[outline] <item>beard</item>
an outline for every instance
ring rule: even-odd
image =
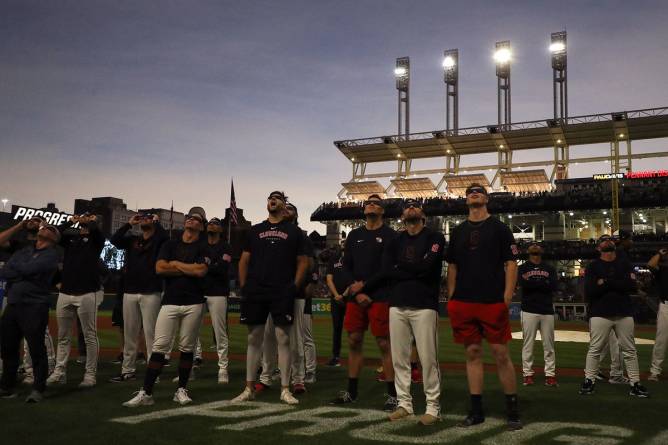
[[[145,224],[141,224],[140,227],[143,230],[150,230],[153,226],[153,224],[151,223],[147,223]]]
[[[414,216],[407,217],[409,218],[404,219],[404,223],[408,225],[415,225],[421,222],[422,220],[422,218]]]
[[[615,246],[605,245],[607,246],[605,246],[601,248],[601,252],[614,252],[616,250]]]
[[[485,207],[486,204],[482,202],[473,202],[469,204],[466,205],[470,208],[476,208],[474,209]]]

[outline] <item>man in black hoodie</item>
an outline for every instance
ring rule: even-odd
[[[634,338],[634,321],[632,315],[633,311],[630,293],[636,289],[635,276],[630,263],[626,260],[618,257],[613,239],[608,234],[599,238],[597,249],[600,253],[600,258],[594,261],[587,267],[585,275],[585,294],[589,303],[590,327],[590,343],[586,361],[585,378],[579,391],[581,395],[592,395],[595,390],[595,379],[599,371],[601,353],[608,345],[610,332],[614,331],[618,339],[631,384],[630,395],[645,398],[649,396],[648,392],[640,383],[638,359]]]
[[[2,317],[1,326],[1,354],[3,361],[3,373],[0,382],[0,398],[15,398],[14,390],[19,363],[19,353],[21,340],[25,337],[30,349],[34,373],[33,390],[25,401],[31,403],[41,402],[45,388],[48,371],[48,361],[46,348],[44,342],[44,333],[47,328],[51,286],[58,264],[58,256],[55,247],[61,235],[53,225],[42,225],[37,234],[35,244],[25,247],[14,254],[0,271],[0,278],[6,279],[8,283],[7,307]],[[0,232],[0,245],[4,234]]]
[[[392,360],[394,372],[394,382],[397,394],[398,406],[389,416],[390,421],[398,421],[413,414],[413,406],[411,393],[411,354],[414,339],[423,370],[423,386],[426,399],[426,413],[420,417],[418,424],[431,425],[440,420],[440,373],[438,359],[438,305],[445,240],[442,234],[425,227],[425,217],[420,203],[414,200],[407,200],[402,215],[402,219],[406,229],[390,241],[383,255],[382,272],[366,282],[361,292],[368,293],[387,282],[391,283],[388,301]]]
[[[86,360],[84,377],[79,388],[95,387],[99,345],[97,333],[97,311],[103,297],[101,288],[99,262],[105,239],[98,226],[96,215],[87,214],[75,215],[67,222],[59,227],[62,236],[60,243],[64,249],[64,253],[61,286],[56,309],[58,324],[58,343],[55,370],[47,380],[48,385],[66,383],[66,371],[70,350],[70,334],[78,314],[83,331],[86,347]],[[80,224],[78,230],[71,227],[76,223]]]
[[[118,248],[125,250],[125,260],[126,270],[124,278],[123,311],[123,331],[124,335],[123,350],[123,361],[120,375],[111,378],[110,382],[121,382],[135,379],[137,352],[138,347],[137,343],[140,332],[143,328],[146,345],[146,354],[150,358],[155,334],[155,326],[161,304],[162,280],[156,273],[155,266],[161,246],[169,237],[167,233],[162,227],[157,216],[149,214],[139,214],[132,217],[128,223],[118,229],[113,235],[109,241]],[[141,227],[141,235],[128,234],[132,227],[137,225]]]

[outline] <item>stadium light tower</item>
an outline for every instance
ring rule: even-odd
[[[553,93],[554,115],[554,120],[561,119],[566,120],[568,116],[567,78],[567,36],[566,31],[551,33],[551,43],[549,47],[551,55],[551,64],[553,71]]]
[[[504,41],[496,42],[496,49],[494,55],[494,59],[496,63],[497,89],[498,111],[498,123],[499,127],[505,126],[511,124],[511,89],[510,68],[512,56],[510,41]]]
[[[7,198],[4,198],[0,200],[1,203],[2,201],[3,211],[4,213],[6,210],[6,206],[9,201]]]
[[[410,63],[408,57],[396,58],[396,66],[394,71],[396,82],[396,88],[398,92],[398,134],[400,135],[404,134],[406,139],[408,139],[409,129],[409,115],[410,111],[409,100]]]
[[[444,81],[446,85],[446,130],[453,129],[455,134],[457,134],[458,128],[458,68],[459,64],[458,59],[458,49],[450,49],[444,51],[443,67],[444,71]],[[452,120],[451,117],[451,107],[452,109]]]

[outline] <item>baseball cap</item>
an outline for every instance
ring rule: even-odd
[[[201,219],[203,224],[206,224],[206,215],[205,211],[202,207],[196,206],[191,208],[186,216],[186,219],[193,216],[197,215]]]
[[[214,217],[210,220],[208,221],[208,225],[215,225],[222,226],[222,222],[218,217]]]
[[[600,236],[597,241],[597,245],[599,245],[604,242],[607,241],[612,241],[613,239],[614,238],[609,235],[605,234],[601,236]]]
[[[471,183],[466,189],[465,194],[468,195],[472,193],[478,193],[486,195],[488,194],[486,188],[480,184],[478,183]]]
[[[287,200],[287,197],[286,197],[284,192],[280,191],[272,191],[269,195],[267,199],[272,199],[272,198],[280,200],[284,202],[284,204]]]

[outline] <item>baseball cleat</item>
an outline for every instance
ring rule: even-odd
[[[178,388],[174,395],[173,400],[173,401],[178,403],[181,405],[186,405],[192,402],[192,400],[189,396],[186,388],[179,387],[181,388]]]
[[[25,400],[26,403],[38,403],[42,401],[44,397],[42,393],[36,390],[32,390]]]
[[[557,387],[559,386],[556,377],[552,376],[549,376],[545,378],[545,386],[552,387]]]
[[[46,383],[47,386],[52,386],[58,384],[62,385],[66,384],[67,379],[65,374],[58,373],[54,372],[47,378]]]
[[[507,422],[506,427],[507,431],[515,431],[523,429],[523,425],[519,418],[514,418],[516,419],[508,419]]]
[[[286,403],[289,405],[295,405],[299,403],[299,402],[287,388],[283,388],[281,392],[280,399],[281,401]]]
[[[254,388],[256,394],[258,394],[270,389],[271,389],[271,386],[261,382],[257,382],[259,383],[255,383]]]
[[[80,384],[77,386],[80,388],[91,388],[95,386],[96,386],[96,378],[93,376],[84,375],[84,377]]]
[[[302,383],[295,383],[297,384],[293,384],[293,393],[296,394],[303,394],[307,392],[306,389],[305,385]]]
[[[484,422],[485,418],[483,414],[478,414],[470,412],[466,418],[457,424],[457,426],[465,428],[480,424]]]
[[[636,382],[632,387],[629,393],[629,395],[642,398],[647,398],[650,396],[649,393],[645,387],[638,382]]]
[[[598,372],[596,376],[595,375],[595,380],[600,381],[607,381],[608,379],[608,377],[602,372]]]
[[[122,373],[118,375],[109,379],[109,382],[115,383],[119,383],[128,381],[132,381],[136,380],[136,374],[134,373]]]
[[[422,426],[429,426],[441,421],[441,420],[440,416],[435,416],[431,414],[426,413],[421,416],[420,417],[417,423]]]
[[[254,400],[255,396],[255,394],[250,388],[246,387],[245,387],[242,393],[236,397],[231,400],[232,403],[238,403],[250,401]]]
[[[595,385],[593,381],[589,379],[585,379],[580,388],[579,393],[581,395],[590,395],[594,394],[595,390]]]
[[[387,395],[387,398],[383,407],[383,411],[388,412],[393,412],[397,409],[398,405],[398,401],[396,396]]]
[[[624,384],[626,385],[630,384],[630,380],[627,378],[623,376],[611,376],[608,381],[608,383],[613,384]]]
[[[530,386],[534,385],[535,382],[534,381],[533,376],[524,376],[523,379],[523,386]]]
[[[357,401],[357,399],[352,397],[350,393],[347,391],[340,391],[338,396],[334,399],[329,402],[330,405],[337,405],[353,403]]]
[[[326,366],[333,367],[339,367],[341,366],[340,359],[337,357],[332,357],[326,364]]]
[[[134,397],[128,401],[123,403],[123,406],[132,408],[140,406],[146,406],[153,405],[154,401],[152,395],[148,395],[143,389],[141,389],[134,393]]]
[[[396,421],[404,419],[412,415],[412,413],[409,413],[406,409],[402,407],[399,407],[387,416],[390,421]]]

